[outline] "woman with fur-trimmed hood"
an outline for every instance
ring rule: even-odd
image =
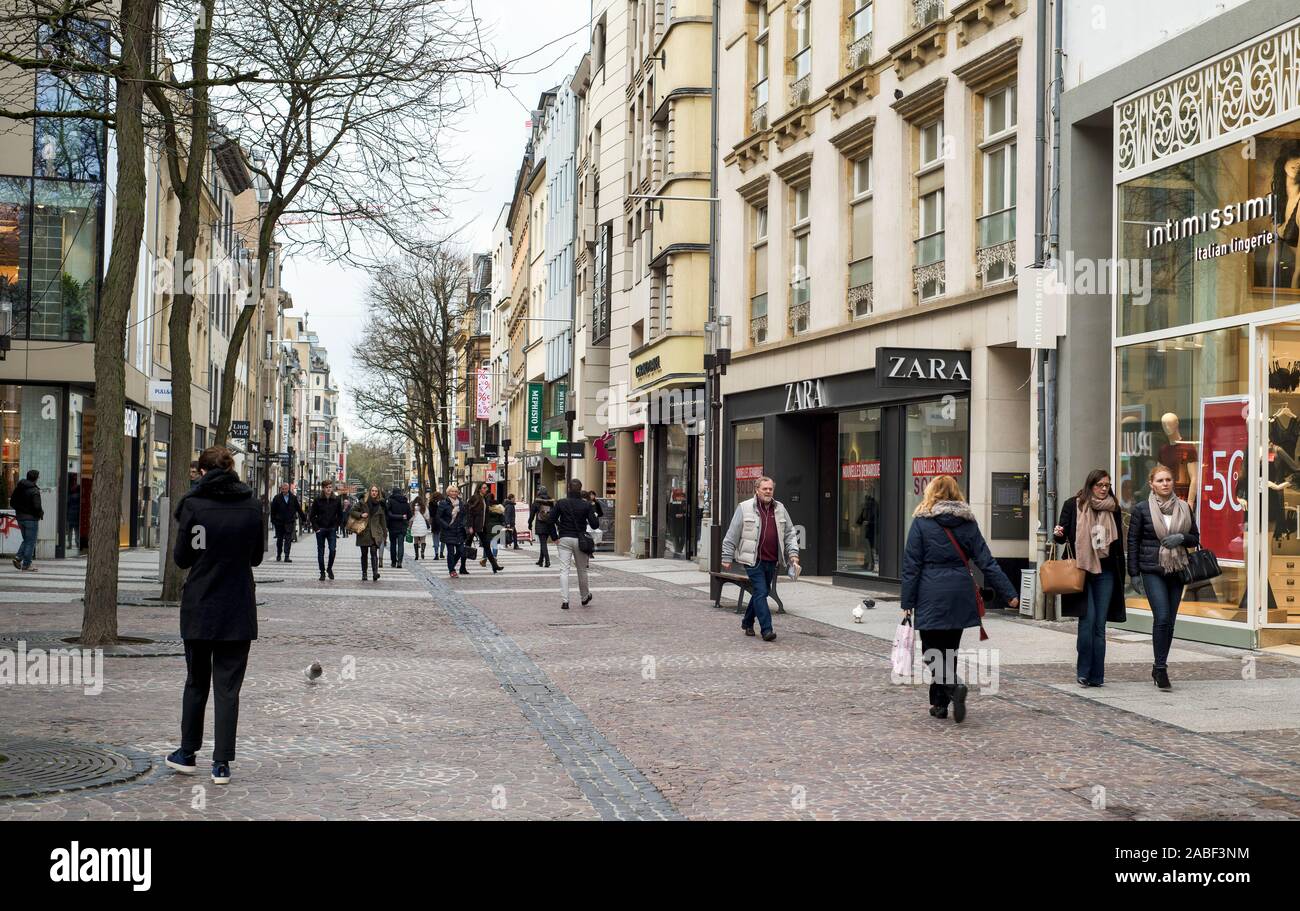
[[[949,476],[938,476],[929,483],[916,510],[906,543],[901,578],[901,604],[920,636],[924,660],[935,676],[930,688],[931,716],[945,718],[952,703],[955,722],[964,720],[967,687],[956,679],[956,655],[964,629],[980,626],[979,592],[966,561],[983,572],[984,580],[1012,607],[1018,606],[1018,594],[992,556],[956,480]],[[944,659],[941,667],[934,664],[941,655]]]

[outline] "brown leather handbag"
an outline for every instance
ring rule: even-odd
[[[1077,566],[1076,560],[1071,555],[1071,549],[1068,543],[1064,545],[1064,559],[1056,559],[1056,546],[1054,542],[1049,552],[1049,559],[1042,564],[1039,571],[1040,587],[1044,594],[1051,595],[1077,594],[1084,591],[1085,581],[1085,571]]]

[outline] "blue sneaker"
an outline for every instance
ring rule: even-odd
[[[196,772],[196,754],[192,752],[186,752],[181,749],[177,749],[165,759],[165,764],[169,767],[177,771],[187,774],[192,774]]]
[[[228,762],[218,762],[214,761],[212,767],[212,779],[214,784],[228,784],[231,778],[229,764]]]

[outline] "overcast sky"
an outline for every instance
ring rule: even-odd
[[[445,158],[464,161],[462,180],[467,189],[448,198],[452,224],[463,227],[459,234],[475,252],[489,252],[492,228],[502,206],[508,204],[528,134],[529,112],[543,92],[571,74],[587,47],[588,0],[473,0],[485,40],[493,47],[496,57],[517,60],[551,42],[557,42],[517,64],[499,89],[488,80],[477,85],[474,105],[446,135]],[[325,347],[338,384],[346,388],[352,381],[351,349],[363,331],[366,276],[356,270],[291,256],[284,267],[284,287],[293,296],[293,315],[308,314],[308,328],[317,333]],[[345,391],[341,404],[342,425],[353,441],[364,435]]]

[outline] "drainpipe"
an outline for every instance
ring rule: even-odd
[[[1047,170],[1047,154],[1045,130],[1046,60],[1048,38],[1047,19],[1047,0],[1037,0],[1036,16],[1037,48],[1035,87],[1035,139],[1036,175],[1034,205],[1034,267],[1043,267],[1046,249],[1045,216],[1045,182],[1049,177]],[[1046,349],[1036,349],[1037,450],[1037,482],[1040,486],[1040,532],[1044,533],[1054,526],[1048,513],[1046,483],[1047,473],[1046,392]]]
[[[1059,258],[1061,173],[1060,154],[1060,106],[1063,81],[1063,0],[1053,0],[1054,14],[1053,32],[1054,74],[1052,90],[1052,158],[1051,181],[1051,225],[1049,242],[1052,258]],[[1046,488],[1045,505],[1048,516],[1047,530],[1054,527],[1057,497],[1057,379],[1058,357],[1048,356],[1046,366]]]
[[[720,521],[721,495],[721,453],[722,449],[721,406],[715,411],[712,406],[715,398],[721,402],[721,379],[716,370],[710,370],[706,378],[706,461],[705,472],[709,486],[709,570],[717,573],[721,568],[720,550],[722,534]],[[718,144],[719,140],[718,109],[720,0],[713,0],[711,28],[711,124],[710,237],[708,322],[716,322],[718,318],[717,273],[719,218]]]

